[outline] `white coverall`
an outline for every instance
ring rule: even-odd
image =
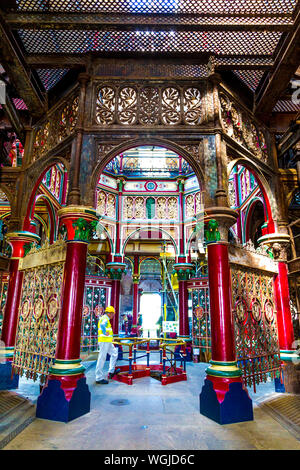
[[[98,345],[99,353],[96,368],[96,381],[99,381],[103,379],[108,379],[105,376],[103,369],[106,359],[107,354],[111,355],[110,356],[109,367],[108,373],[110,373],[114,372],[116,363],[118,356],[118,349],[110,342],[100,342]]]
[[[106,378],[103,370],[106,359],[107,354],[111,355],[110,356],[109,368],[108,373],[114,372],[116,363],[118,356],[118,350],[113,344],[113,333],[109,318],[105,313],[99,320],[98,327],[98,351],[99,351],[95,374],[96,376],[96,381],[106,380]]]

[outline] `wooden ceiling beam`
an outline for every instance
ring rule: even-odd
[[[9,30],[7,28],[0,14],[0,60],[11,82],[14,86],[20,97],[23,98],[31,115],[35,118],[40,118],[46,109],[46,102],[41,90],[39,90],[38,86],[35,82],[30,69],[26,63],[26,61],[18,45]]]
[[[34,68],[77,68],[85,65],[89,62],[89,58],[115,62],[117,60],[124,60],[146,58],[150,59],[154,57],[158,64],[183,64],[188,65],[207,64],[209,58],[214,54],[208,53],[186,53],[176,52],[172,53],[152,52],[89,52],[87,53],[58,53],[48,54],[38,53],[26,55],[26,60],[28,65]],[[216,68],[222,70],[254,70],[267,70],[272,67],[273,61],[271,55],[221,55],[215,56],[216,62]],[[256,61],[262,59],[261,63]]]
[[[274,63],[273,70],[265,81],[262,89],[257,91],[254,109],[254,111],[257,116],[261,118],[271,113],[280,97],[285,91],[300,64],[300,12],[299,12],[292,32],[288,34],[278,51]]]

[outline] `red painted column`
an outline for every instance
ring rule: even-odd
[[[188,296],[187,281],[185,280],[179,280],[178,285],[178,291],[179,313],[179,336],[187,336],[187,338],[190,334],[189,330],[188,307]]]
[[[283,262],[278,262],[278,273],[275,278],[274,281],[275,292],[277,309],[277,317],[278,331],[279,343],[280,349],[285,351],[292,350],[293,346],[294,339],[294,335],[291,311],[290,308],[290,298],[289,291],[288,276],[287,265]]]
[[[59,210],[60,228],[64,227],[67,237],[66,261],[64,270],[62,299],[57,338],[56,354],[54,363],[50,369],[47,383],[38,399],[37,406],[37,417],[47,419],[67,422],[90,411],[90,394],[84,374],[85,368],[81,365],[80,352],[81,329],[87,250],[88,243],[92,234],[93,224],[96,224],[97,218],[95,209],[79,206],[67,206]]]
[[[189,337],[190,333],[189,330],[188,307],[188,295],[187,282],[194,268],[193,264],[189,263],[185,263],[175,263],[173,268],[177,271],[178,285],[178,299],[179,321],[179,336],[184,337]]]
[[[137,325],[137,321],[139,310],[139,281],[139,258],[136,254],[134,257],[133,283],[133,325]],[[137,329],[133,329],[133,333],[134,333],[138,330]]]
[[[115,308],[115,312],[114,316],[112,320],[112,327],[114,335],[118,335],[119,333],[119,315],[120,299],[121,285],[121,281],[118,279],[112,279],[111,298],[111,305]]]
[[[22,288],[23,276],[23,272],[18,270],[19,266],[19,259],[17,258],[15,259],[11,259],[9,267],[9,275],[7,295],[4,313],[3,323],[1,336],[1,340],[5,345],[7,347],[14,347],[18,320],[18,312],[20,301]]]
[[[69,241],[67,244],[67,249],[63,284],[64,286],[61,311],[58,331],[57,342],[56,359],[71,360],[78,359],[80,355],[81,323],[81,317],[84,291],[85,275],[87,252],[87,243],[81,242]]]
[[[185,250],[185,242],[184,221],[184,199],[183,195],[184,189],[184,181],[185,180],[182,179],[178,180],[179,198],[179,249],[180,253],[178,257],[178,262],[184,262],[186,261]]]
[[[208,223],[207,237],[210,232],[215,240],[206,240],[207,245],[210,309],[211,331],[211,355],[210,365],[206,370],[206,379],[200,395],[200,413],[222,424],[252,420],[253,416],[252,402],[247,391],[243,386],[242,377],[242,372],[237,365],[235,344],[234,325],[232,311],[231,276],[228,251],[228,242],[221,240],[221,234],[215,229],[216,219],[211,219]],[[225,220],[222,232],[223,238],[228,232],[228,224]],[[231,216],[229,210],[225,208],[218,208],[219,211],[227,212],[229,221]]]
[[[107,272],[112,280],[111,297],[111,304],[115,309],[115,313],[112,322],[112,327],[114,335],[119,335],[119,310],[120,304],[121,282],[122,274],[124,273],[126,268],[126,264],[120,261],[114,261],[106,264]]]
[[[135,281],[133,281],[133,325],[136,325],[137,323],[138,311],[138,296],[139,286],[138,281],[139,283],[138,279],[135,283]]]
[[[214,243],[208,245],[208,267],[209,281],[210,303],[211,329],[211,337],[212,361],[232,362],[236,360],[234,337],[234,330],[231,306],[232,302],[231,297],[231,290],[230,271],[228,255],[228,244]]]
[[[123,181],[121,178],[118,182],[118,186],[117,207],[117,213],[116,226],[115,251],[114,260],[118,262],[122,261],[122,256],[120,252],[121,250],[121,244],[120,233],[122,217],[122,197],[123,185]]]
[[[281,359],[288,362],[292,361],[293,357],[294,339],[294,335],[291,311],[290,308],[290,301],[287,264],[286,265],[287,254],[286,250],[290,242],[290,238],[289,234],[282,232],[273,232],[262,236],[259,240],[260,244],[267,246],[273,254],[274,261],[278,263],[278,273],[274,279],[275,299],[277,310],[278,339],[281,352]]]
[[[8,287],[2,327],[0,357],[1,361],[0,374],[0,390],[15,388],[18,386],[18,377],[12,380],[10,377],[16,337],[19,311],[24,273],[19,270],[20,259],[24,256],[24,246],[33,242],[37,242],[40,237],[30,232],[21,231],[17,232],[12,232],[7,234],[6,238],[12,249],[12,255],[10,260],[9,269]]]

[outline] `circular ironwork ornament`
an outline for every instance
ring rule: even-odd
[[[261,307],[259,301],[256,299],[254,299],[251,304],[251,310],[252,318],[257,322],[259,322],[261,319],[262,314],[261,311]]]
[[[245,301],[243,300],[238,300],[235,306],[236,314],[237,318],[240,323],[244,322],[247,316],[247,305]]]
[[[266,319],[270,324],[274,319],[274,311],[272,303],[269,301],[268,300],[265,304],[265,315]]]
[[[31,303],[29,299],[27,298],[26,298],[23,303],[22,308],[22,314],[24,321],[28,316],[30,311]]]
[[[85,317],[87,317],[89,314],[89,306],[85,305],[83,308],[82,312],[82,316]]]
[[[44,300],[42,296],[39,296],[35,302],[34,305],[33,314],[36,320],[37,320],[42,316],[44,307]]]
[[[55,296],[50,297],[50,298],[48,302],[47,315],[50,321],[52,321],[54,320],[56,316],[58,311],[58,307],[57,300]]]
[[[96,317],[100,317],[103,313],[104,309],[103,307],[98,305],[97,307],[96,305],[94,312]]]
[[[195,316],[199,319],[201,319],[203,316],[204,312],[203,308],[198,306],[198,307],[195,308]]]

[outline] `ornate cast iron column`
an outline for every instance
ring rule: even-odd
[[[275,379],[275,391],[282,392],[299,393],[299,387],[297,375],[294,364],[299,363],[299,355],[295,352],[294,338],[294,334],[292,318],[290,306],[290,299],[288,278],[287,257],[287,248],[290,242],[290,236],[285,233],[271,233],[262,237],[258,240],[262,245],[266,245],[271,248],[272,254],[275,261],[278,261],[278,273],[274,279],[275,298],[277,310],[277,315],[278,335],[280,351],[280,357],[283,362],[283,374],[284,384],[279,379]]]
[[[138,292],[139,288],[139,258],[136,254],[134,257],[133,283],[133,325],[137,325],[137,321],[139,310],[139,304],[138,306],[139,300],[138,298],[139,294]],[[136,327],[134,328],[133,329],[133,333],[137,333],[137,327]]]
[[[23,279],[23,272],[19,270],[19,265],[20,261],[23,256],[27,246],[40,240],[40,237],[30,232],[24,231],[15,231],[7,234],[6,238],[12,249],[12,255],[10,259],[9,270],[9,277],[7,295],[1,336],[0,363],[0,390],[14,389],[18,387],[19,376],[14,374],[11,378],[12,368],[12,361],[14,353],[17,326]]]
[[[81,363],[80,354],[81,325],[87,251],[87,246],[97,222],[97,218],[95,209],[79,206],[67,206],[59,210],[58,214],[60,219],[60,232],[65,234],[67,245],[61,312],[59,322],[55,362],[49,371],[47,383],[38,399],[36,416],[40,418],[66,422],[78,417],[90,411],[90,394],[84,374],[84,368]]]
[[[112,327],[114,335],[119,335],[119,308],[120,304],[121,282],[122,274],[124,273],[126,268],[126,264],[121,262],[111,262],[106,265],[108,275],[112,279],[111,298],[111,302],[110,300],[111,305],[115,308],[115,314],[112,320]]]
[[[235,345],[234,326],[232,312],[231,277],[229,261],[227,236],[229,227],[236,221],[236,212],[228,208],[219,207],[205,210],[208,216],[205,229],[205,240],[207,245],[210,303],[211,329],[211,342],[212,358],[207,369],[205,383],[200,394],[200,413],[221,424],[225,424],[253,420],[252,402],[243,386],[242,379],[242,372],[237,366]]]
[[[76,127],[76,144],[75,148],[74,157],[72,158],[69,182],[70,180],[70,187],[67,200],[69,205],[75,205],[80,204],[80,196],[79,181],[81,158],[84,127],[85,104],[86,96],[86,89],[90,76],[86,73],[82,73],[78,75],[78,80],[80,85],[79,106],[78,119]]]
[[[120,252],[121,250],[121,243],[120,232],[122,217],[122,197],[123,185],[124,181],[121,178],[117,180],[118,186],[118,195],[117,199],[116,216],[116,223],[115,250],[114,261],[118,262],[122,261],[123,258]]]
[[[188,311],[188,295],[187,282],[191,275],[194,267],[192,263],[175,263],[173,268],[177,271],[178,285],[178,296],[179,318],[179,336],[188,339],[190,338],[189,326]]]
[[[185,243],[184,222],[184,199],[183,195],[184,191],[184,179],[180,179],[178,180],[179,202],[179,250],[180,252],[178,257],[178,261],[179,263],[183,262],[183,264],[186,260],[185,249]]]

